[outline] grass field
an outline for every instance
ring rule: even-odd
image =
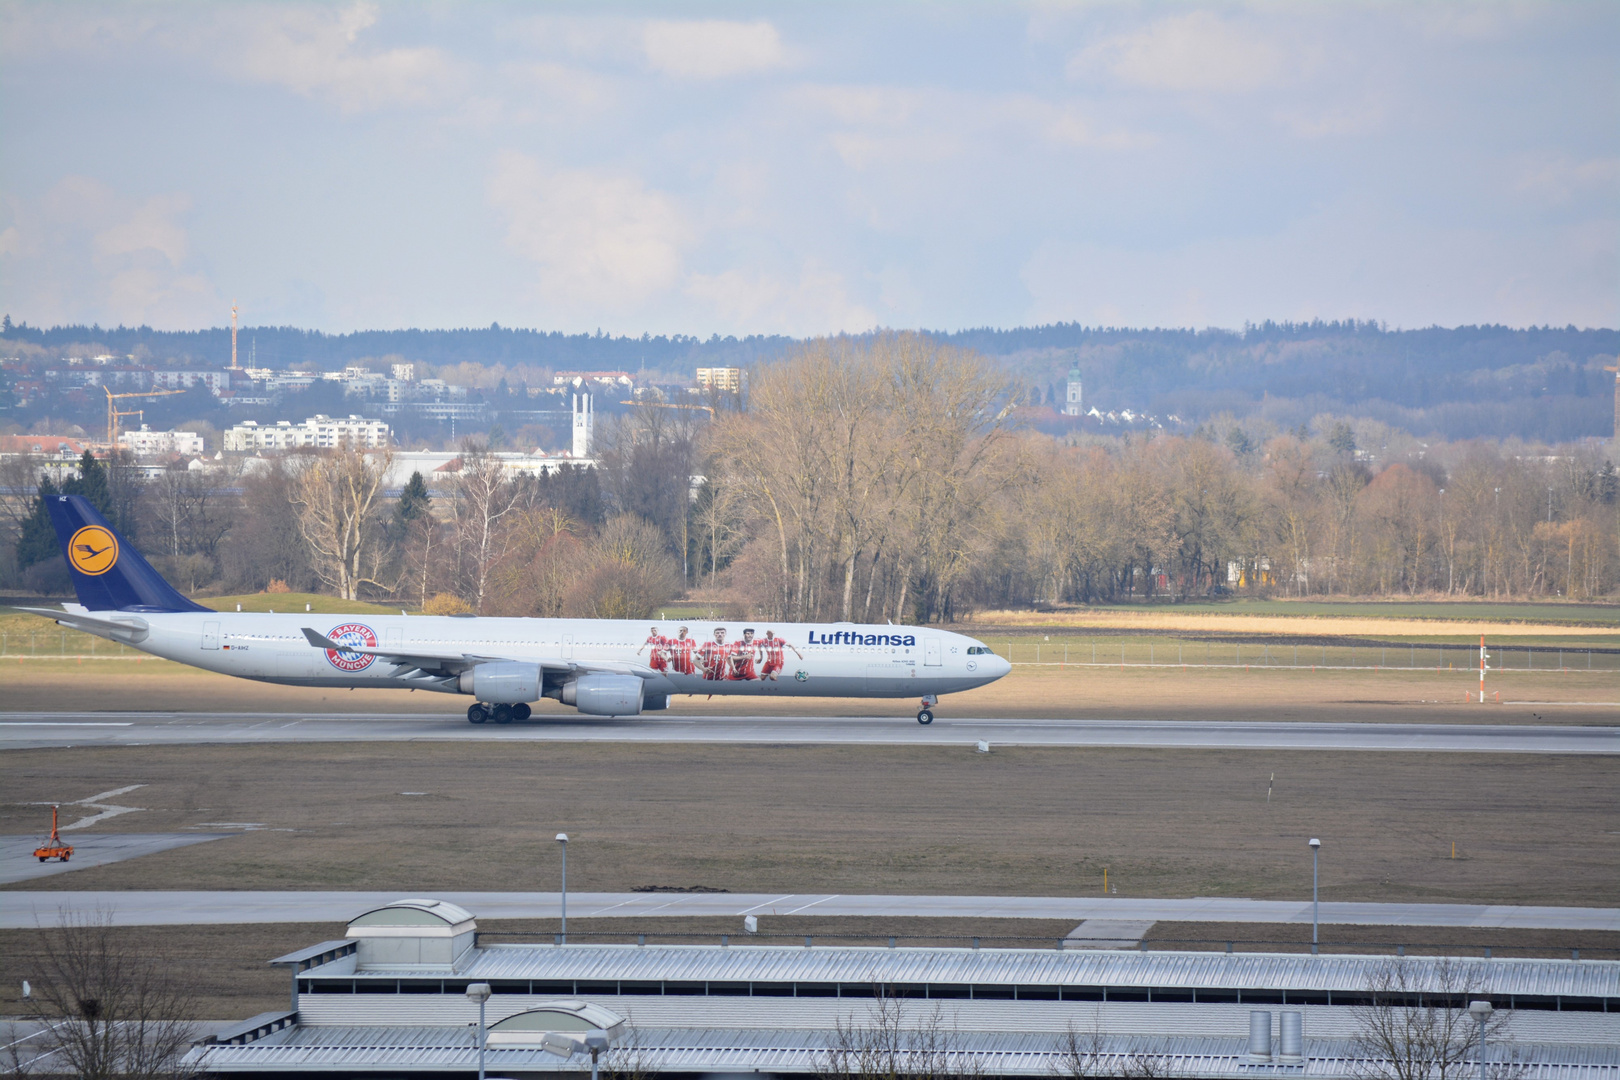
[[[1308,600],[1243,598],[1223,601],[1096,604],[1074,609],[1060,609],[1052,614],[1064,615],[1075,612],[1108,614],[1145,613],[1216,614],[1245,617],[1265,616],[1483,621],[1538,623],[1599,623],[1620,624],[1620,604],[1555,601],[1537,602],[1508,602],[1469,600]],[[1010,617],[1029,613],[1009,612]]]
[[[1478,673],[1467,670],[1310,670],[1256,664],[1249,667],[1143,667],[1148,649],[1130,653],[1131,666],[1068,666],[1026,663],[1033,655],[1033,644],[1017,643],[1013,673],[988,687],[945,697],[936,711],[943,717],[1132,719],[1319,720],[1383,722],[1613,724],[1620,720],[1620,670],[1515,670],[1493,672],[1487,681],[1492,700],[1483,706],[1467,697],[1478,689]],[[341,690],[280,686],[222,676],[155,659],[41,659],[0,659],[1,712],[116,711],[239,713],[278,711],[351,715],[408,713],[457,716],[468,704],[466,697],[400,690]],[[707,698],[694,695],[673,698],[667,716],[737,715],[908,716],[916,712],[914,699],[824,699]],[[575,711],[547,700],[535,704],[536,716],[574,717]]]
[[[1007,748],[977,755],[970,748],[713,746],[697,744],[506,743],[469,742],[95,748],[9,751],[0,763],[0,832],[28,835],[42,828],[40,804],[143,783],[119,803],[144,809],[106,821],[108,831],[167,832],[232,821],[254,826],[237,837],[42,879],[30,887],[48,889],[275,889],[522,890],[554,887],[556,831],[571,834],[570,884],[581,890],[625,891],[648,885],[762,891],[1083,895],[1100,889],[1104,865],[1120,896],[1297,898],[1309,885],[1308,836],[1324,838],[1324,899],[1608,905],[1620,894],[1620,769],[1612,757],[1238,752]]]

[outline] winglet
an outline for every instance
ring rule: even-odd
[[[344,647],[310,628],[306,627],[302,631],[311,646],[326,650],[342,651]]]

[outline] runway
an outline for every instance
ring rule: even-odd
[[[1152,899],[1108,897],[1003,897],[926,895],[569,893],[568,910],[573,918],[645,918],[679,916],[719,916],[740,919],[747,915],[903,916],[1040,919],[1266,923],[1310,923],[1312,905],[1307,901],[1266,901],[1236,898]],[[54,922],[59,911],[106,913],[119,925],[344,922],[403,895],[390,892],[260,891],[0,891],[0,928],[16,929]],[[1327,902],[1320,905],[1323,924],[1620,931],[1620,908],[1485,906],[1449,904]],[[434,892],[431,897],[458,903],[482,918],[554,918],[561,913],[556,893]]]
[[[0,713],[0,749],[278,742],[375,742],[426,740],[652,742],[962,746],[1037,746],[1327,750],[1561,754],[1620,754],[1620,727],[1606,726],[1199,721],[1172,720],[998,719],[941,717],[927,728],[906,717],[643,717],[608,719],[570,715],[538,717],[518,724],[471,726],[463,716],[399,715],[340,716],[287,713],[211,715],[191,713]]]

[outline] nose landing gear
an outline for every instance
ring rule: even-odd
[[[932,706],[937,705],[937,695],[930,694],[922,697],[920,710],[917,716],[917,721],[924,726],[931,724],[934,720],[934,716],[931,710]]]

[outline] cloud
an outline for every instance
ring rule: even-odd
[[[659,72],[680,79],[712,80],[766,71],[786,65],[787,54],[776,28],[767,21],[741,22],[718,20],[653,20],[644,25],[642,32],[642,47],[648,66]]]
[[[489,202],[505,216],[507,246],[537,266],[540,296],[579,315],[586,310],[625,313],[677,285],[682,269],[684,248],[692,240],[692,229],[679,205],[670,196],[647,187],[638,176],[601,170],[552,170],[528,155],[509,151],[499,154],[489,185]]]
[[[1158,90],[1247,93],[1278,82],[1285,73],[1283,52],[1276,45],[1228,23],[1210,11],[1197,11],[1161,19],[1136,32],[1115,36],[1084,49],[1072,57],[1067,68],[1069,76],[1080,79],[1100,70],[1129,85]]]
[[[284,86],[304,96],[331,98],[344,112],[359,112],[396,104],[433,103],[455,81],[450,60],[439,49],[430,46],[369,50],[360,45],[362,33],[378,23],[379,5],[364,0],[342,8],[282,6],[256,10],[263,15],[249,20],[238,64],[229,69],[255,80]]]
[[[9,200],[10,223],[0,234],[0,291],[39,322],[77,320],[181,327],[212,324],[209,314],[221,305],[213,284],[190,263],[190,242],[182,219],[192,206],[189,194],[164,193],[142,200],[129,197],[94,179],[72,175],[62,178],[38,200]]]
[[[814,262],[805,262],[795,280],[752,269],[733,268],[713,275],[694,274],[686,290],[688,295],[711,305],[723,323],[743,328],[771,327],[776,332],[805,336],[871,330],[878,322],[871,310],[850,297],[844,276]]]

